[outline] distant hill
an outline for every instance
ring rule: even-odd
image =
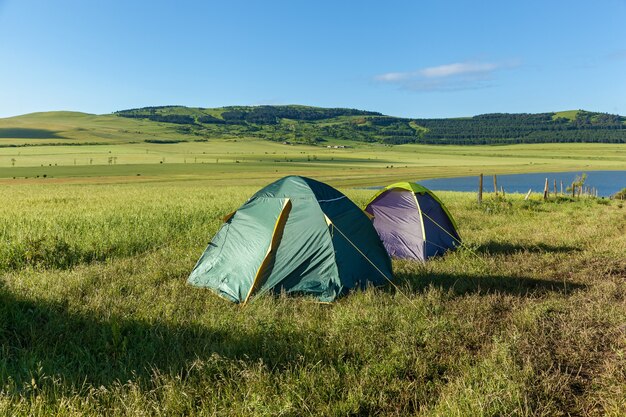
[[[253,138],[281,142],[315,144],[338,144],[342,142],[397,144],[413,143],[436,144],[495,144],[573,142],[626,143],[626,118],[622,116],[578,110],[536,114],[487,114],[464,118],[429,119],[392,117],[377,112],[340,108],[323,108],[295,105],[265,106],[236,106],[216,108],[193,108],[182,106],[161,106],[122,110],[105,116],[74,112],[45,112],[0,119],[0,147],[13,146],[57,145],[99,143],[171,143],[220,139],[238,139]]]
[[[626,143],[626,118],[621,116],[580,110],[552,113],[530,114],[487,114],[466,118],[426,119],[397,118],[374,112],[351,109],[298,106],[242,106],[207,109],[175,106],[150,107],[118,111],[116,116],[182,125],[179,130],[195,135],[211,137],[222,136],[251,136],[270,140],[315,143],[328,141],[345,140],[391,144],[418,143],[437,144],[476,144],[576,142]]]
[[[185,131],[194,135],[209,137],[253,137],[276,141],[285,141],[314,144],[328,141],[347,140],[365,142],[378,142],[392,144],[411,143],[417,140],[417,130],[410,125],[411,120],[386,116],[376,112],[339,108],[320,108],[304,106],[290,105],[288,106],[237,106],[209,109],[178,106],[149,107],[119,111],[113,114],[122,117],[151,120],[155,122],[172,123],[180,125],[179,131]]]

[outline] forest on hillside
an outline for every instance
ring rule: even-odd
[[[256,137],[269,140],[312,144],[340,140],[394,144],[416,143],[433,144],[498,144],[572,142],[626,143],[626,118],[619,115],[582,111],[575,112],[575,117],[561,117],[559,113],[521,114],[494,113],[465,118],[425,119],[416,119],[387,116],[377,112],[340,108],[322,108],[303,106],[265,106],[236,106],[210,109],[175,106],[148,107],[118,111],[116,115],[122,117],[144,119],[156,122],[178,124],[178,132],[205,137]]]

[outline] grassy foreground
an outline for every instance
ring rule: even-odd
[[[626,208],[616,201],[523,201],[518,195],[476,206],[473,194],[439,193],[458,222],[467,247],[428,263],[393,262],[400,293],[392,288],[371,289],[352,294],[331,305],[321,305],[304,298],[265,297],[244,308],[227,303],[207,291],[186,286],[185,279],[224,215],[239,206],[257,187],[212,187],[200,182],[179,182],[174,184],[48,185],[4,186],[0,217],[0,410],[2,415],[338,415],[626,415]],[[365,203],[371,191],[342,189],[358,203]]]

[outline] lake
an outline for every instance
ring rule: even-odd
[[[557,188],[560,193],[560,181],[563,181],[564,190],[572,183],[577,175],[581,175],[581,172],[545,172],[541,173],[509,174],[497,175],[498,191],[501,185],[507,193],[527,193],[530,188],[535,192],[543,192],[545,179],[549,178],[550,192],[553,193],[553,180],[557,179]],[[626,170],[624,171],[586,171],[587,177],[585,185],[597,188],[599,196],[609,196],[626,187]],[[420,184],[432,190],[457,191],[478,191],[478,175],[470,177],[441,178],[416,181]],[[485,192],[493,192],[493,177],[489,175],[484,175],[483,186]]]

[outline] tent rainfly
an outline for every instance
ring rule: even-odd
[[[388,186],[376,194],[370,201],[365,210],[372,218],[373,224],[390,256],[394,258],[424,260],[437,255],[441,255],[448,250],[460,245],[461,241],[454,220],[442,202],[428,189],[418,184],[406,182],[400,182]]]
[[[312,179],[298,176],[287,176],[267,186],[256,193],[236,211],[226,217],[225,221],[202,255],[188,279],[189,284],[208,288],[224,298],[236,303],[245,303],[264,293],[281,293],[310,295],[323,302],[331,302],[352,288],[383,284],[392,279],[391,262],[374,228],[366,215],[344,195],[332,187]]]

